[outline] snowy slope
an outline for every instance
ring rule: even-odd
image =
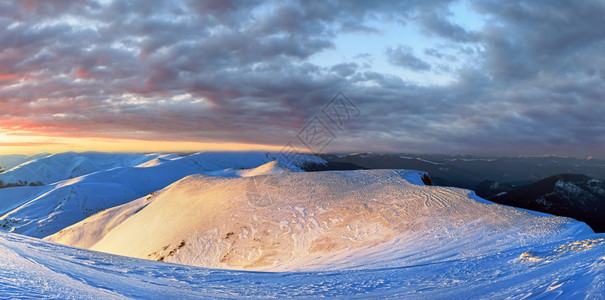
[[[143,197],[125,204],[109,208],[91,216],[80,222],[63,229],[56,233],[45,238],[45,240],[56,242],[81,248],[89,248],[95,244],[105,236],[110,231],[125,220],[143,208],[156,198],[154,194]]]
[[[147,299],[200,298],[274,298],[297,297],[310,298],[329,297],[352,298],[433,299],[523,299],[528,298],[549,299],[558,297],[562,299],[599,299],[605,292],[603,281],[605,277],[605,240],[603,235],[578,236],[578,240],[565,240],[480,255],[463,259],[443,259],[430,264],[409,264],[399,267],[356,270],[341,270],[314,272],[252,272],[209,269],[122,257],[79,249],[12,234],[0,233],[0,295],[9,298],[87,298],[104,299],[143,298]]]
[[[0,171],[5,171],[23,163],[33,160],[39,159],[49,155],[51,155],[47,153],[44,153],[40,154],[31,156],[23,155],[0,155]]]
[[[49,190],[30,198],[22,198],[23,204],[0,217],[0,226],[7,225],[12,232],[24,234],[36,237],[42,237],[56,232],[93,214],[111,207],[123,204],[160,189],[185,176],[204,171],[194,157],[184,157],[149,167],[120,167],[94,173],[63,181],[44,187]],[[3,190],[0,190],[1,200],[5,199]],[[12,189],[30,189],[31,187],[21,187]]]
[[[0,189],[0,229],[40,238],[51,234],[106,209],[129,202],[161,189],[186,176],[199,173],[204,173],[216,176],[243,176],[239,173],[254,172],[258,173],[283,171],[282,163],[274,163],[256,170],[217,169],[217,163],[221,167],[229,166],[224,159],[235,154],[219,152],[204,152],[182,157],[171,155],[156,154],[129,160],[119,156],[118,164],[130,164],[135,166],[113,167],[110,157],[101,157],[107,159],[104,164],[100,158],[94,163],[111,169],[99,171],[71,179],[57,182],[43,187],[24,187]],[[231,167],[257,167],[270,162],[270,157],[253,152],[239,152],[240,158]],[[295,164],[300,164],[307,160],[318,160],[312,156],[300,156]],[[60,164],[56,162],[44,166]],[[147,160],[143,163],[138,164],[141,160]]]
[[[7,213],[28,202],[29,200],[49,191],[53,188],[52,187],[44,186],[28,186],[24,187],[20,187],[6,188],[0,189],[0,217]],[[2,226],[0,223],[0,227]]]
[[[153,159],[162,154],[109,153],[89,152],[83,153],[67,152],[51,155],[40,155],[32,157],[26,161],[0,174],[0,180],[4,185],[9,184],[27,185],[30,184],[48,184],[67,179],[73,178],[94,172],[105,170],[117,167],[134,166]]]
[[[272,161],[257,167],[249,169],[244,169],[237,172],[242,177],[251,177],[256,176],[277,174],[285,172],[304,172],[300,168],[293,166],[288,166],[276,160]]]
[[[154,299],[193,298],[279,298],[292,297],[315,298],[320,297],[418,299],[523,299],[527,298],[550,299],[599,299],[605,292],[603,281],[605,277],[605,235],[588,234],[520,248],[505,248],[498,252],[481,254],[462,259],[452,258],[440,259],[428,264],[411,261],[405,265],[397,267],[309,272],[256,272],[210,269],[123,257],[64,246],[18,235],[0,232],[0,295],[7,298],[113,299],[136,298]],[[465,247],[457,247],[452,252],[470,250]]]
[[[119,167],[149,167],[173,160],[177,160],[181,157],[176,154],[168,154],[156,153],[152,154],[87,152],[83,153],[68,152],[56,154],[42,154],[29,157],[23,156],[0,156],[0,163],[6,162],[5,170],[0,176],[0,182],[4,185],[13,184],[18,185],[39,184],[45,185],[95,172],[107,170]],[[255,168],[263,164],[276,160],[283,166],[290,169],[298,169],[306,163],[321,164],[327,162],[323,159],[312,155],[283,153],[248,151],[243,152],[210,151],[193,154],[204,170],[244,169]]]
[[[110,208],[100,212],[78,223],[63,229],[59,232],[44,239],[57,242],[69,245],[82,248],[89,248],[96,243],[115,227],[134,214],[139,212],[143,208],[156,199],[162,191],[158,191],[125,204]],[[295,171],[285,167],[277,161],[272,161],[256,168],[239,170],[222,170],[223,176],[232,177],[249,177]],[[207,172],[213,174],[216,172]]]
[[[201,175],[190,176],[145,199],[96,215],[47,238],[53,241],[121,255],[214,268],[280,271],[310,271],[346,269],[400,267],[411,264],[426,264],[446,260],[459,260],[552,242],[593,232],[583,223],[494,204],[481,199],[468,190],[422,185],[421,172],[396,170],[374,170],[368,171],[324,172],[307,173],[285,172],[273,175],[244,178],[224,178]],[[94,233],[92,238],[84,233]]]
[[[26,161],[28,156],[24,155],[0,155],[0,171],[12,168],[13,167]]]

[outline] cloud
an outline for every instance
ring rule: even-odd
[[[450,1],[309,2],[207,1],[1,1],[0,11],[0,126],[15,130],[26,130],[53,136],[89,136],[217,142],[260,143],[278,145],[287,143],[340,90],[356,102],[363,115],[349,125],[328,150],[412,151],[509,153],[572,152],[603,150],[605,105],[600,104],[605,94],[605,57],[605,32],[599,29],[605,9],[602,2],[567,2],[469,1],[468,6],[489,21],[482,28],[466,29],[450,14]],[[321,64],[315,57],[339,49],[340,38],[360,35],[360,41],[383,34],[380,24],[391,26],[415,25],[428,39],[406,47],[398,40],[384,42],[392,47],[381,53],[363,53]],[[444,84],[418,83],[381,68],[381,63],[394,65],[400,70],[428,78],[444,73],[453,79]]]
[[[427,71],[431,69],[431,65],[430,64],[415,56],[411,47],[399,45],[397,48],[387,48],[385,52],[387,56],[390,63],[396,66],[407,68],[417,71]]]
[[[334,72],[340,76],[345,77],[349,76],[355,73],[358,66],[356,63],[341,63],[343,64],[338,64],[331,67],[330,69]]]
[[[424,28],[425,32],[430,35],[434,35],[456,42],[468,43],[469,42],[477,42],[479,39],[477,33],[466,29],[459,25],[452,22],[447,19],[449,12],[448,8],[443,8],[439,10],[433,9],[421,12],[417,18],[418,23]]]

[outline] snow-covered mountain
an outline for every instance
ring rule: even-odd
[[[156,193],[122,206],[100,213],[50,236],[48,240],[115,254],[213,268],[282,271],[310,271],[344,269],[399,267],[412,263],[433,263],[446,259],[465,259],[509,249],[544,244],[591,231],[587,225],[569,219],[538,214],[527,211],[486,202],[467,190],[446,187],[426,186],[422,183],[422,172],[394,170],[297,173],[291,172],[244,178],[226,178],[201,175],[189,176]]]
[[[160,154],[131,156],[115,155],[116,161],[112,163],[111,154],[103,155],[92,153],[74,160],[72,153],[45,158],[42,162],[35,161],[16,167],[1,175],[23,174],[23,170],[32,171],[29,165],[35,163],[45,172],[55,179],[69,177],[74,174],[74,165],[80,166],[79,170],[85,170],[86,175],[60,181],[44,186],[33,186],[0,189],[0,228],[12,232],[42,238],[106,209],[129,202],[158,190],[188,175],[202,173],[218,176],[244,176],[247,168],[254,168],[270,162],[278,155],[267,153],[253,152],[239,153],[240,157],[229,165],[229,158],[237,156],[230,152],[202,152],[184,157]],[[292,170],[300,170],[297,166],[309,161],[322,162],[319,158],[308,155],[291,155],[287,161],[279,162],[281,167],[291,166]],[[65,157],[70,157],[67,161],[74,164],[64,167]],[[102,165],[107,170],[92,172]],[[94,167],[84,169],[83,165],[92,166],[94,162]]]
[[[605,294],[605,235],[594,233],[586,224],[574,220],[496,204],[477,197],[472,191],[449,187],[427,186],[425,172],[400,170],[301,172],[303,164],[319,159],[310,155],[283,160],[272,153],[199,153],[191,156],[161,155],[133,166],[120,166],[45,185],[0,189],[2,220],[19,220],[19,224],[5,223],[9,230],[40,236],[52,228],[60,228],[44,240],[0,231],[0,296],[11,298],[264,298],[305,297],[446,299],[457,298],[596,298]],[[72,247],[68,245],[130,256],[126,257]],[[89,211],[87,216],[82,210],[98,207],[99,212]]]
[[[157,198],[165,191],[161,190],[122,205],[110,208],[96,214],[78,223],[63,229],[59,232],[46,238],[48,240],[82,248],[89,248],[105,236],[108,232],[131,216],[137,213]],[[222,176],[233,177],[241,176],[244,177],[257,176],[295,171],[284,167],[278,161],[272,161],[256,168],[237,170],[224,170]],[[180,181],[166,188],[165,190],[171,190],[173,185],[177,185]],[[217,171],[212,171],[211,174],[218,175]]]
[[[90,152],[83,153],[67,152],[52,155],[48,154],[43,154],[25,158],[23,162],[11,168],[0,174],[0,186],[5,185],[45,185],[95,172],[109,169],[117,167],[135,166],[163,155],[161,154],[110,153]]]
[[[31,156],[14,154],[16,155],[0,155],[0,172],[3,172],[16,166],[24,163],[31,160],[35,160],[49,155],[51,154],[45,153],[41,154]]]

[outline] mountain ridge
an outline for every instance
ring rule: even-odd
[[[603,217],[605,214],[605,183],[601,180],[580,174],[558,174],[528,185],[522,186],[501,194],[488,198],[489,200],[497,203],[539,211],[552,214],[570,217],[585,222],[589,225],[597,232],[605,232],[605,220]]]

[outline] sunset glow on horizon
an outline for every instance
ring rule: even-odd
[[[77,137],[55,137],[33,136],[11,136],[0,133],[0,155],[18,154],[31,155],[42,153],[83,152],[93,151],[104,152],[133,152],[140,153],[163,152],[180,152],[185,153],[189,152],[210,151],[281,151],[284,146],[272,146],[252,144],[228,143],[214,143],[194,142],[128,139],[88,137],[89,138]],[[305,152],[303,148],[298,150]]]

